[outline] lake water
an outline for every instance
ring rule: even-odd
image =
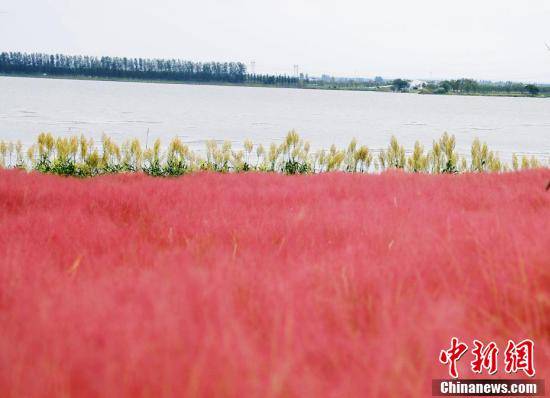
[[[410,150],[417,139],[427,146],[445,131],[455,135],[459,152],[468,154],[470,145],[475,136],[485,141],[505,159],[510,159],[512,152],[532,154],[544,157],[550,156],[550,99],[490,97],[435,96],[408,94],[216,86],[88,81],[0,77],[0,139],[20,140],[26,145],[30,144],[40,132],[50,132],[59,135],[84,134],[99,139],[104,132],[119,141],[135,136],[145,141],[149,130],[149,141],[159,137],[165,140],[178,136],[195,148],[203,148],[206,139],[229,140],[239,146],[245,138],[264,144],[280,141],[289,129],[295,129],[316,148],[328,148],[332,143],[344,148],[354,136],[372,149],[386,147],[392,134]]]

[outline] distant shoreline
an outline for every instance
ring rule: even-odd
[[[510,93],[504,92],[482,93],[471,92],[469,93],[432,93],[419,91],[405,92],[397,92],[393,91],[387,87],[382,88],[348,87],[335,87],[325,86],[319,87],[311,84],[297,85],[272,84],[252,83],[243,82],[239,83],[208,81],[210,82],[166,80],[121,78],[113,77],[96,77],[81,75],[77,76],[71,75],[54,75],[32,74],[12,74],[0,73],[0,77],[27,78],[31,78],[61,80],[72,80],[89,81],[133,83],[185,85],[212,86],[246,87],[259,88],[278,88],[335,91],[356,91],[381,93],[404,94],[432,95],[441,96],[469,96],[482,97],[545,98],[550,98],[550,94],[539,94],[534,96],[522,93]]]

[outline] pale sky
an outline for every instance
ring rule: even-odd
[[[544,43],[550,44],[550,0],[325,0],[155,0],[0,0],[0,51],[16,51],[119,56],[180,58],[196,61],[241,61],[249,65],[254,59],[257,72],[292,74],[293,65],[298,64],[301,72],[313,75],[327,74],[339,76],[374,76],[416,78],[466,78],[550,82],[550,53]]]

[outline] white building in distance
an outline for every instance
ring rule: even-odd
[[[420,80],[412,80],[409,84],[409,90],[413,91],[418,90],[420,90],[426,87],[427,83],[426,81]]]

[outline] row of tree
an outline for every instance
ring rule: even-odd
[[[458,93],[478,93],[482,94],[501,93],[506,93],[510,94],[515,93],[534,95],[538,95],[542,92],[548,92],[550,88],[543,86],[539,86],[532,84],[527,84],[512,82],[480,82],[470,79],[460,79],[456,80],[446,80],[439,82],[435,88],[435,93],[447,93],[451,92]]]
[[[120,78],[154,80],[242,83],[247,79],[246,67],[243,63],[235,62],[210,62],[204,63],[187,61],[175,59],[152,59],[117,57],[103,57],[63,55],[59,54],[54,55],[38,53],[4,52],[0,54],[0,73],[9,74],[41,74],[63,76],[82,76],[102,78]]]
[[[175,59],[147,59],[141,58],[77,56],[58,54],[3,52],[0,56],[0,73],[20,75],[43,75],[126,79],[147,80],[158,80],[200,82],[246,83],[267,85],[298,86],[304,80],[286,75],[252,74],[247,74],[246,66],[239,62],[210,62],[206,63],[186,61]]]
[[[10,52],[1,52],[0,57],[0,74],[29,75],[43,75],[146,80],[158,80],[192,82],[213,82],[243,84],[241,83],[283,86],[352,89],[370,89],[385,83],[383,79],[368,80],[332,79],[328,81],[324,79],[310,80],[307,76],[293,77],[285,75],[247,74],[246,66],[240,62],[195,62],[176,59],[153,59],[118,57],[101,57],[74,55]],[[550,93],[550,86],[540,86],[509,82],[504,83],[480,82],[470,79],[459,79],[428,83],[422,88],[424,92],[437,94],[456,93],[520,93],[534,95]],[[394,91],[409,91],[409,81],[402,79],[396,79],[391,83]]]
[[[533,84],[527,84],[511,82],[482,82],[471,79],[459,79],[455,80],[445,80],[438,82],[428,82],[419,89],[424,93],[443,94],[453,93],[464,94],[500,94],[504,93],[511,94],[527,94],[535,96],[544,93],[550,93],[550,86],[540,86]],[[408,80],[400,79],[395,79],[392,83],[392,87],[393,91],[400,92],[409,91],[410,83]]]
[[[250,74],[246,76],[246,82],[253,84],[269,85],[286,86],[298,86],[302,80],[297,77],[293,77],[285,75],[279,75],[257,74]]]

